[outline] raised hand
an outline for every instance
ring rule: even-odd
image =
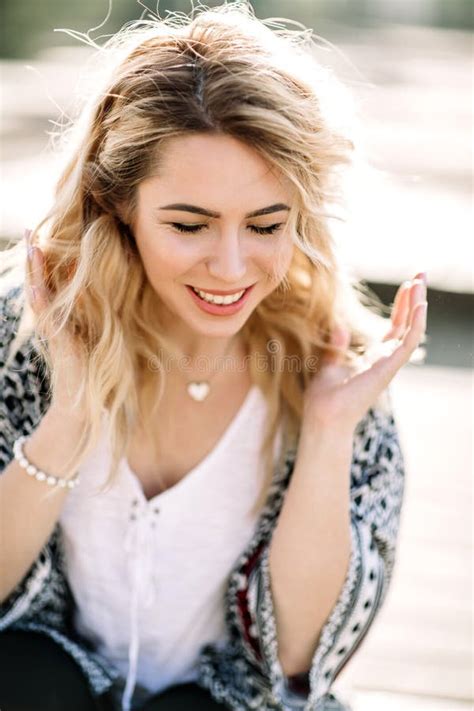
[[[84,379],[84,374],[80,351],[72,336],[65,328],[58,333],[50,332],[43,332],[38,326],[36,330],[40,339],[46,341],[53,365],[56,378],[56,386],[53,390],[51,408],[80,419],[83,414],[80,410],[73,409],[72,404]],[[44,256],[40,248],[36,245],[31,244],[31,230],[25,230],[25,239],[27,247],[27,257],[25,285],[28,302],[35,314],[39,316],[49,303],[50,297],[44,276]]]
[[[391,315],[391,327],[382,340],[387,343],[387,353],[379,357],[363,371],[355,373],[347,366],[343,364],[343,354],[328,355],[322,360],[319,371],[315,375],[305,392],[303,425],[307,427],[325,427],[336,428],[342,431],[352,431],[363,416],[387,387],[401,367],[408,362],[411,356],[422,340],[426,329],[427,301],[427,288],[426,273],[422,272],[417,274],[412,280],[402,284],[397,291]],[[350,333],[339,326],[332,334],[331,343],[345,351],[349,345]]]

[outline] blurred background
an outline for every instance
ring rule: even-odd
[[[361,140],[371,168],[357,189],[347,224],[335,228],[350,268],[389,306],[400,283],[422,270],[428,270],[428,323],[425,362],[405,366],[392,383],[393,400],[406,460],[406,485],[396,570],[386,603],[356,655],[336,681],[335,690],[358,711],[451,711],[472,709],[473,689],[472,548],[472,367],[473,345],[472,310],[473,293],[472,110],[473,89],[472,40],[473,12],[470,0],[253,0],[251,4],[259,18],[287,18],[312,28],[319,37],[318,59],[331,67],[353,91],[361,120]],[[83,0],[3,1],[1,9],[1,168],[0,249],[22,237],[23,228],[39,220],[49,202],[58,168],[50,139],[80,100],[80,81],[92,49],[61,29],[90,34],[100,45],[126,22],[155,14],[157,5],[128,0]],[[191,0],[159,1],[158,12],[164,18],[169,11],[190,12]],[[221,4],[208,0],[209,7]]]

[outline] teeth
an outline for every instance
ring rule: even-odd
[[[193,287],[192,287],[195,292],[204,300],[207,302],[221,305],[225,305],[233,303],[239,300],[245,292],[245,290],[232,295],[223,296],[221,295],[213,295],[203,291],[201,291]]]

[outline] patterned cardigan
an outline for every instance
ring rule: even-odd
[[[367,633],[386,596],[393,570],[404,487],[404,462],[389,396],[386,407],[370,408],[355,430],[350,485],[350,507],[352,550],[347,574],[338,598],[322,629],[308,673],[286,677],[279,663],[275,616],[270,582],[268,557],[269,543],[290,481],[296,454],[295,448],[285,452],[276,467],[271,487],[252,539],[236,561],[229,575],[224,601],[228,642],[224,645],[207,644],[200,650],[198,683],[234,711],[296,711],[350,711],[330,691],[333,682],[352,657]],[[65,576],[65,561],[59,523],[23,579],[0,605],[0,631],[10,629],[42,632],[57,642],[81,667],[95,696],[113,687],[119,675],[117,670],[76,633],[72,622],[75,603]],[[23,306],[23,286],[13,286],[0,299],[0,472],[13,460],[13,442],[18,436],[32,432],[49,406],[48,381],[44,361],[38,358],[30,337],[16,352],[8,367],[6,361]]]

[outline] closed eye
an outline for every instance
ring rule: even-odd
[[[200,231],[202,228],[208,226],[204,224],[188,225],[187,225],[180,223],[176,223],[172,222],[174,223],[170,223],[175,229],[181,232],[192,233]]]
[[[181,223],[170,223],[175,229],[181,232],[188,233],[195,233],[200,231],[204,228],[208,226],[207,224],[198,224],[188,225]],[[283,223],[275,223],[275,224],[264,227],[253,225],[249,225],[248,228],[252,230],[257,234],[272,234],[282,227]]]
[[[254,225],[248,227],[253,230],[255,233],[260,234],[272,234],[282,227],[283,223],[275,223],[275,224],[264,227],[256,226]]]

